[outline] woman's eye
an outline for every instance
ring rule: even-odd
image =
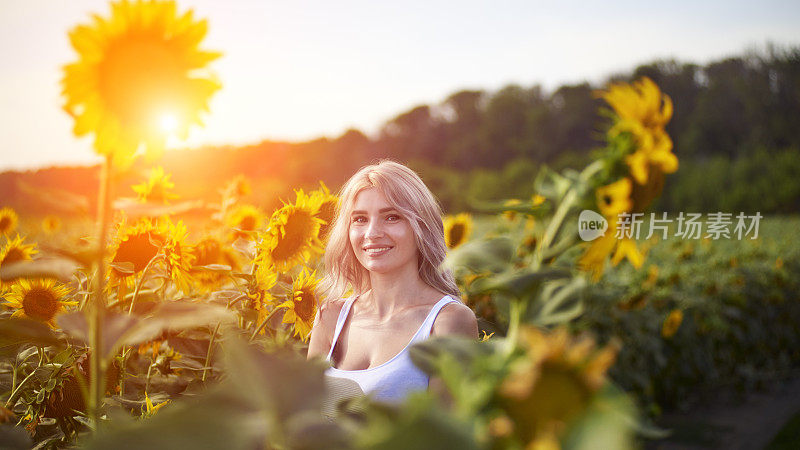
[[[366,219],[362,216],[357,216],[352,219],[352,222],[357,223],[363,223]]]
[[[387,220],[392,221],[398,221],[401,219],[399,215],[389,215],[387,218]]]

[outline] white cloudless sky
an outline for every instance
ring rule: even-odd
[[[372,135],[387,120],[416,105],[437,103],[453,92],[464,88],[495,90],[509,83],[553,89],[562,84],[588,81],[597,84],[613,73],[629,71],[639,64],[667,57],[700,64],[771,43],[800,46],[800,1],[647,1],[457,1],[413,0],[399,1],[178,0],[179,11],[194,8],[196,16],[209,19],[209,32],[201,47],[225,52],[212,66],[224,85],[213,98],[205,129],[194,128],[184,146],[256,143],[264,139],[302,141],[324,136],[336,137],[352,126]],[[61,109],[60,86],[61,66],[77,58],[67,39],[67,30],[88,20],[90,13],[110,14],[107,0],[0,0],[0,170],[34,168],[59,164],[85,164],[99,161],[86,137],[78,139],[71,134],[72,120]]]

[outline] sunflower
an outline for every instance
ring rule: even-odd
[[[621,120],[610,129],[609,135],[612,139],[622,133],[630,133],[633,137],[636,144],[636,149],[632,154],[625,156],[625,161],[629,168],[632,177],[639,184],[647,183],[650,166],[657,168],[662,173],[674,173],[678,168],[678,158],[671,152],[673,143],[664,129],[660,128],[653,130],[644,128],[642,124],[628,120]]]
[[[315,291],[320,280],[316,278],[316,271],[309,272],[305,269],[293,280],[292,290],[288,300],[276,306],[286,308],[283,319],[283,323],[294,323],[294,333],[305,341],[310,334],[317,311],[317,300],[315,295]]]
[[[60,218],[54,215],[47,215],[42,221],[42,229],[46,234],[50,234],[54,233],[60,229],[62,224]]]
[[[248,301],[248,306],[257,311],[256,326],[260,325],[265,320],[270,317],[275,308],[277,308],[275,298],[270,291],[277,283],[278,277],[278,273],[271,267],[258,266],[256,273],[256,283],[250,285],[247,293]],[[266,335],[266,328],[262,327],[259,331],[259,334]]]
[[[287,271],[296,265],[308,260],[324,251],[322,243],[319,238],[319,230],[324,221],[317,216],[319,209],[319,199],[305,194],[301,189],[295,192],[297,197],[295,204],[286,204],[272,214],[268,229],[262,236],[259,244],[257,261],[260,265],[273,266],[279,271]]]
[[[619,214],[630,211],[633,206],[630,197],[632,190],[632,184],[629,178],[623,178],[608,185],[597,188],[595,192],[597,203],[601,213],[608,219],[616,219]]]
[[[673,111],[673,106],[670,97],[662,93],[657,85],[649,77],[643,77],[631,84],[625,83],[612,84],[607,91],[602,91],[598,94],[611,106],[620,119],[634,121],[640,123],[647,128],[655,129],[664,127],[671,118]]]
[[[580,269],[590,273],[594,281],[598,281],[601,277],[605,269],[605,262],[609,255],[613,254],[611,259],[613,266],[619,264],[623,259],[627,259],[636,268],[640,268],[644,262],[644,256],[637,246],[634,240],[626,237],[620,238],[616,237],[618,223],[614,220],[609,220],[609,226],[605,234],[596,239],[590,243],[587,249],[579,259],[577,264]]]
[[[52,279],[21,279],[13,283],[10,293],[6,297],[7,301],[4,305],[18,310],[12,314],[12,317],[23,317],[47,323],[50,327],[55,327],[55,316],[67,306],[76,306],[78,302],[61,300],[70,292],[67,287]]]
[[[671,338],[676,333],[680,326],[683,320],[683,312],[679,309],[673,309],[669,314],[663,323],[661,333],[664,338]]]
[[[24,244],[25,238],[18,235],[13,239],[8,240],[6,244],[0,252],[0,268],[5,264],[9,264],[21,261],[27,261],[32,259],[32,255],[37,254],[36,244]]]
[[[163,167],[159,166],[151,170],[148,180],[138,185],[133,185],[132,188],[137,194],[139,200],[143,202],[158,202],[168,204],[170,200],[177,199],[179,196],[171,192],[175,185],[170,180],[171,174],[165,174]]]
[[[616,114],[615,123],[608,132],[609,139],[614,139],[624,133],[630,134],[635,145],[635,150],[624,158],[633,180],[642,185],[648,183],[649,176],[654,168],[661,174],[675,172],[678,167],[678,158],[671,152],[673,143],[664,129],[671,118],[673,109],[669,96],[663,94],[655,83],[649,78],[645,77],[631,84],[623,83],[614,84],[606,91],[602,91],[598,94],[611,106]]]
[[[145,391],[145,404],[146,408],[143,412],[143,417],[150,417],[154,415],[163,407],[172,401],[169,399],[154,405],[152,401],[148,395]]]
[[[466,242],[470,238],[473,228],[473,221],[471,215],[467,213],[460,213],[454,216],[448,215],[444,220],[444,233],[446,246],[451,249],[454,249]]]
[[[604,234],[592,242],[578,261],[578,265],[582,270],[590,272],[593,280],[598,281],[603,273],[607,257],[613,252],[612,264],[616,265],[626,257],[634,267],[640,268],[644,261],[644,257],[637,247],[635,241],[627,237],[617,238],[618,218],[619,214],[629,212],[637,207],[633,198],[635,194],[634,183],[627,177],[607,185],[597,188],[595,192],[598,208],[608,221],[608,228]]]
[[[514,209],[510,209],[503,212],[503,217],[510,221],[514,221],[517,216],[517,211],[513,210]],[[518,199],[507,199],[503,204],[503,206],[508,207],[516,207],[522,205],[522,201]]]
[[[36,244],[24,244],[25,237],[21,237],[18,235],[13,239],[8,240],[5,246],[0,251],[0,267],[3,267],[4,265],[22,261],[28,261],[32,260],[32,255],[37,254]]]
[[[123,278],[129,275],[138,275],[145,269],[152,259],[158,255],[160,243],[164,242],[166,237],[160,233],[155,223],[146,217],[132,225],[128,225],[124,222],[120,223],[117,230],[110,273],[115,276]],[[132,274],[118,266],[119,263],[132,263]]]
[[[16,213],[12,208],[8,207],[3,207],[0,211],[0,233],[5,235],[11,232],[16,228],[18,221],[18,217]]]
[[[263,214],[256,206],[245,204],[239,206],[229,213],[226,219],[226,224],[233,229],[232,240],[240,238],[249,238],[252,232],[257,231],[262,228],[264,220]]]
[[[114,245],[112,263],[109,268],[109,277],[114,285],[124,281],[132,288],[136,279],[159,253],[164,253],[164,262],[163,266],[167,274],[181,291],[186,292],[190,289],[191,279],[189,273],[194,256],[186,250],[185,242],[187,231],[181,220],[174,224],[168,219],[161,219],[154,221],[148,218],[142,218],[132,225],[128,225],[123,222],[118,227]],[[128,263],[132,265],[129,270],[125,270],[121,263]]]
[[[247,178],[243,175],[239,174],[230,181],[226,185],[222,190],[223,195],[239,198],[250,194],[252,191],[250,184]]]
[[[199,45],[207,31],[207,21],[195,19],[191,10],[179,15],[174,1],[134,1],[122,0],[111,4],[111,16],[92,15],[92,23],[77,26],[69,32],[71,44],[78,54],[78,60],[65,66],[62,81],[62,93],[65,98],[64,108],[75,120],[73,132],[78,136],[94,133],[94,147],[99,154],[111,155],[120,163],[130,162],[142,142],[146,144],[148,151],[157,152],[163,148],[169,126],[179,137],[186,138],[190,124],[201,124],[200,113],[208,109],[209,97],[222,86],[207,69],[207,65],[222,54],[200,50]]]
[[[533,444],[551,440],[562,432],[565,424],[579,416],[587,407],[592,397],[605,383],[607,371],[615,360],[618,349],[617,343],[610,344],[601,349],[596,349],[594,341],[587,337],[572,339],[565,328],[559,328],[546,334],[531,327],[521,329],[522,346],[525,353],[512,367],[510,374],[501,382],[498,391],[500,403],[513,424],[513,431],[522,442]]]
[[[319,204],[318,212],[316,216],[324,221],[320,228],[319,233],[320,240],[324,240],[327,238],[334,221],[339,201],[338,197],[332,194],[324,183],[320,181],[320,189],[312,192],[311,194]]]
[[[212,236],[206,236],[191,248],[190,252],[194,257],[194,266],[189,272],[189,276],[194,280],[196,285],[204,292],[210,292],[222,286],[227,280],[227,274],[219,271],[204,269],[200,266],[205,266],[214,264],[218,264],[230,266],[233,270],[238,270],[239,266],[237,259],[234,253],[231,249],[218,239]]]

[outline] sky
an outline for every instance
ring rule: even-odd
[[[204,128],[194,128],[185,142],[170,142],[175,148],[209,145],[246,145],[268,140],[306,141],[323,136],[335,137],[352,127],[374,135],[385,121],[419,104],[437,104],[460,89],[496,90],[512,82],[524,86],[539,84],[549,91],[563,84],[588,81],[596,85],[612,74],[632,70],[636,65],[666,58],[701,64],[772,43],[800,46],[800,1],[765,0],[760,2],[735,0],[650,2],[634,1],[447,1],[425,0],[384,1],[232,0],[178,0],[178,10],[194,9],[196,17],[209,19],[209,32],[201,47],[225,53],[211,65],[224,86],[213,98]],[[77,138],[72,135],[72,120],[61,108],[60,85],[63,65],[77,59],[66,34],[75,25],[89,22],[90,13],[110,14],[107,0],[0,0],[0,170],[22,170],[62,164],[89,164],[99,162],[88,137]]]

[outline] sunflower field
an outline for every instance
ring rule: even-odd
[[[242,176],[231,179],[212,201],[178,198],[170,174],[153,162],[149,175],[120,197],[110,190],[111,180],[139,158],[157,159],[166,139],[152,118],[165,108],[176,113],[172,129],[182,136],[201,122],[212,95],[223,86],[209,66],[221,53],[201,48],[208,24],[169,1],[119,1],[111,4],[111,12],[75,27],[68,36],[78,58],[63,68],[63,107],[74,119],[75,136],[92,135],[95,152],[103,157],[96,222],[58,216],[21,217],[10,207],[0,209],[0,436],[3,448],[386,448],[633,449],[670,433],[653,424],[663,410],[702,400],[709,388],[723,386],[743,392],[784,378],[800,365],[797,219],[767,217],[757,239],[678,239],[673,228],[644,239],[626,235],[627,218],[646,212],[680,164],[665,128],[673,114],[673,103],[650,78],[610,85],[595,94],[604,101],[605,144],[583,170],[539,170],[532,197],[474,205],[473,212],[443,217],[448,255],[445,265],[455,274],[464,301],[477,315],[481,334],[477,339],[434,338],[412,348],[414,364],[442,382],[447,393],[419,392],[397,407],[376,402],[367,396],[341,396],[324,376],[325,361],[305,360],[308,339],[323,296],[318,289],[324,270],[321,258],[338,205],[337,195],[322,181],[312,190],[297,189],[271,212],[247,201],[251,181]],[[580,217],[587,209],[606,225],[594,239],[582,239]],[[199,206],[210,213],[202,216],[186,214]]]

